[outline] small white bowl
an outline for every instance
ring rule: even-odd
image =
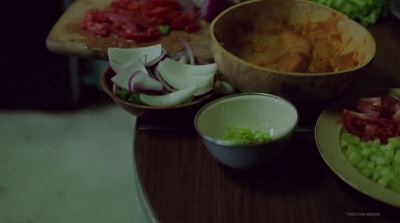
[[[197,131],[209,151],[217,160],[226,165],[234,168],[243,169],[248,169],[263,166],[278,157],[285,149],[294,131],[298,124],[298,113],[296,107],[290,102],[280,97],[274,95],[263,93],[242,93],[223,97],[211,102],[202,107],[197,113],[195,117],[194,124]],[[245,145],[239,145],[221,139],[227,126],[232,126],[238,128],[248,128],[253,132],[258,130],[269,133],[272,139],[271,141],[265,143]]]

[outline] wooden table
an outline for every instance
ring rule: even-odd
[[[134,149],[136,168],[144,193],[158,220],[163,223],[189,222],[194,223],[223,223],[296,222],[330,222],[334,223],[353,222],[367,223],[372,222],[400,222],[400,209],[373,199],[354,189],[345,183],[331,171],[320,156],[314,140],[313,129],[316,118],[328,104],[310,105],[298,105],[301,125],[306,131],[296,132],[286,152],[275,162],[262,169],[254,170],[237,170],[229,168],[216,161],[206,149],[193,127],[193,116],[185,117],[177,117],[171,121],[166,120],[162,122],[144,118],[138,118],[136,126],[136,144]],[[373,67],[367,75],[354,90],[375,87],[399,87],[400,79],[400,22],[392,17],[369,28],[377,42],[377,52]]]
[[[156,219],[163,223],[177,222],[194,223],[217,223],[302,222],[364,222],[400,222],[400,209],[375,200],[353,189],[337,177],[323,161],[317,150],[312,131],[317,117],[327,104],[298,105],[300,116],[300,124],[306,131],[296,132],[286,152],[275,162],[262,169],[254,170],[237,170],[226,167],[217,162],[207,151],[192,125],[194,111],[182,117],[173,117],[169,120],[159,120],[138,118],[136,125],[134,155],[135,169],[138,175],[140,189],[144,191],[144,199],[151,207]],[[90,8],[104,8],[111,0],[76,0],[55,25],[51,31],[46,41],[49,50],[56,53],[72,56],[101,59],[107,59],[107,48],[112,46],[123,47],[137,47],[161,43],[168,51],[181,49],[180,37],[189,41],[196,55],[207,59],[211,58],[208,46],[209,41],[208,24],[204,23],[202,31],[195,34],[176,32],[155,42],[139,44],[114,37],[104,38],[97,38],[79,29],[79,21],[84,11]],[[374,87],[399,87],[400,79],[400,21],[390,17],[369,28],[377,42],[377,53],[371,70],[355,89]]]

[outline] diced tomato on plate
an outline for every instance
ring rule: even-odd
[[[363,98],[358,101],[357,107],[357,111],[352,111],[345,108],[342,112],[342,121],[345,128],[348,132],[359,137],[362,140],[369,140],[380,139],[381,143],[386,143],[389,138],[400,135],[400,101],[392,97],[386,96],[379,97]]]

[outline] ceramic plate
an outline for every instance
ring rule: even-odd
[[[348,162],[339,143],[339,137],[345,130],[341,122],[341,111],[345,108],[353,107],[361,97],[370,97],[386,95],[395,96],[399,97],[400,93],[400,88],[396,88],[394,89],[378,89],[357,93],[336,102],[323,111],[317,120],[315,128],[315,138],[317,146],[322,157],[333,172],[344,181],[351,186],[361,192],[375,199],[394,206],[400,207],[400,194],[384,187],[378,184],[364,176]]]

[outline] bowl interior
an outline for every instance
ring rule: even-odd
[[[199,133],[203,136],[213,141],[221,143],[221,139],[226,127],[231,126],[238,128],[248,128],[253,131],[259,130],[270,134],[273,140],[278,139],[292,132],[296,125],[298,120],[298,114],[296,108],[288,101],[282,98],[268,94],[258,93],[242,93],[237,95],[227,96],[209,103],[199,110],[195,118],[195,125]]]
[[[375,54],[375,40],[366,28],[342,14],[323,5],[306,0],[272,0],[262,1],[251,1],[235,5],[222,13],[214,19],[211,25],[211,35],[215,42],[220,43],[219,47],[230,53],[243,62],[253,65],[260,66],[266,58],[279,54],[278,50],[286,48],[305,48],[297,44],[303,40],[295,39],[299,36],[312,44],[312,54],[313,58],[319,56],[335,58],[332,63],[343,68],[334,68],[336,69],[349,70],[359,68],[371,61]],[[280,46],[279,40],[286,39],[293,39],[288,46]],[[352,60],[357,65],[345,64]],[[321,69],[316,66],[315,70]],[[287,34],[288,31],[293,34]],[[353,67],[349,69],[345,67]]]

